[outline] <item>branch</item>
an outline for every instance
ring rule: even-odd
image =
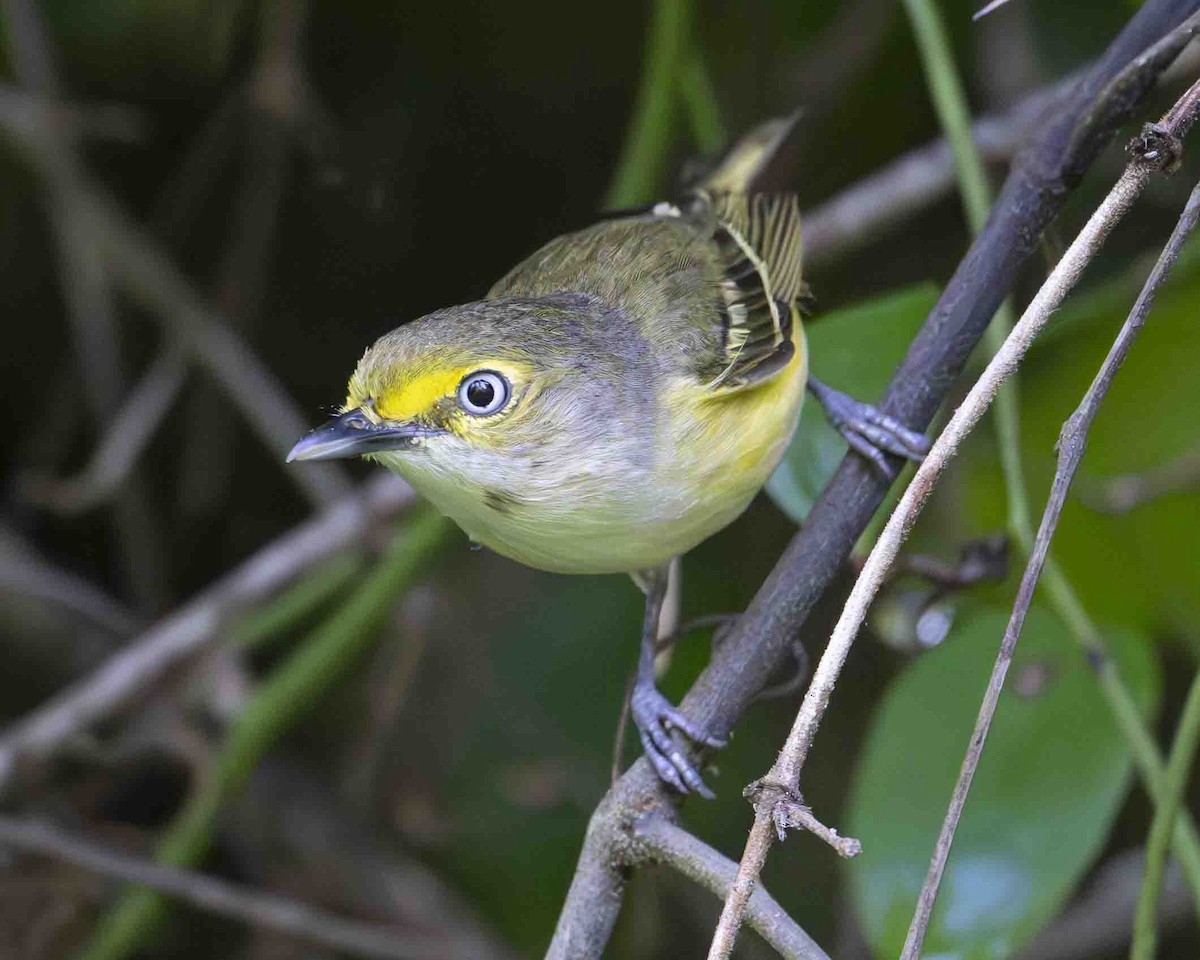
[[[89,242],[130,294],[144,303],[224,390],[268,448],[282,459],[296,438],[306,429],[306,423],[271,371],[254,354],[203,301],[176,266],[161,251],[96,184],[90,181],[71,155],[57,150],[53,127],[56,110],[36,99],[0,86],[0,125],[41,176],[73,197],[77,222],[86,225]],[[287,473],[315,505],[328,506],[351,489],[344,472],[325,465]]]
[[[919,898],[901,960],[918,958],[953,840],[982,752],[1016,646],[1072,482],[1084,453],[1088,432],[1114,378],[1145,321],[1158,292],[1200,216],[1200,186],[1194,192],[1102,366],[1078,408],[1065,423],[1058,443],[1058,463],[1051,491],[977,719]],[[1169,135],[1176,139],[1195,117],[1188,117],[1185,122],[1164,123]],[[1191,91],[1200,97],[1200,82]],[[1155,822],[1163,816],[1161,807]]]
[[[425,512],[394,537],[376,566],[360,580],[351,596],[317,625],[256,689],[231,725],[209,772],[160,836],[156,852],[158,861],[174,867],[196,867],[208,852],[222,805],[240,790],[267,751],[351,668],[373,641],[389,609],[418,576],[441,540],[448,523],[439,515]],[[155,892],[136,887],[127,891],[99,921],[82,956],[90,960],[120,960],[137,950],[142,940],[149,937],[166,914],[166,904]]]
[[[96,585],[72,572],[57,566],[43,557],[36,548],[11,529],[0,525],[0,590],[13,591],[44,602],[49,602],[90,623],[115,639],[129,636],[136,628],[138,621],[132,612]]]
[[[652,814],[637,821],[632,834],[652,860],[666,864],[722,899],[726,896],[736,874],[737,864],[679,826],[658,815]],[[789,960],[829,960],[828,956],[762,887],[755,891],[748,904],[747,921],[777,953]]]
[[[397,478],[385,474],[368,483],[361,494],[348,498],[268,545],[195,598],[137,638],[94,673],[60,693],[27,717],[0,734],[0,796],[24,767],[49,760],[95,723],[125,708],[173,669],[194,659],[222,639],[222,629],[236,612],[262,603],[328,557],[369,540],[413,501],[410,489]]]
[[[103,876],[145,886],[207,912],[274,931],[353,956],[399,960],[414,960],[421,957],[437,960],[448,956],[446,939],[416,933],[391,930],[343,918],[298,901],[241,886],[201,874],[149,862],[69,835],[50,825],[0,815],[0,845],[57,859]]]
[[[911,428],[924,429],[955,380],[1023,263],[1086,169],[1187,39],[1172,35],[1171,48],[1146,51],[1198,9],[1200,0],[1148,0],[1134,15],[1119,36],[1041,126],[1039,136],[1016,163],[990,219],[944,291],[882,400],[883,408]],[[791,644],[813,606],[837,573],[884,496],[888,485],[858,458],[848,455],[748,608],[682,702],[685,713],[719,735],[727,732],[790,652]],[[674,804],[644,759],[636,762],[602,800],[591,820],[577,869],[547,955],[552,958],[600,957],[620,909],[625,878],[620,851],[630,822],[654,807],[671,814]]]
[[[989,407],[1004,381],[1017,367],[1031,343],[1074,286],[1113,228],[1136,201],[1154,169],[1165,169],[1176,159],[1153,142],[1136,152],[1124,173],[1065,253],[996,354],[954,414],[914,476],[872,550],[848,598],[782,750],[762,783],[778,789],[755,805],[755,819],[739,869],[739,874],[726,904],[709,953],[710,960],[728,957],[734,944],[744,905],[756,882],[774,839],[781,804],[792,803],[798,795],[800,774],[842,668],[871,603],[938,479],[963,441]]]
[[[108,424],[88,463],[74,476],[62,478],[34,474],[21,477],[18,482],[21,495],[30,502],[62,514],[75,515],[85,512],[107,501],[117,494],[170,409],[184,380],[185,372],[179,350],[169,347],[155,359]]]

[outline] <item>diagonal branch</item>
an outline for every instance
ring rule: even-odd
[[[872,550],[848,598],[779,757],[762,781],[761,800],[755,803],[755,818],[734,885],[728,898],[709,953],[710,960],[728,958],[734,944],[744,908],[774,840],[781,813],[798,803],[800,774],[842,668],[871,603],[938,479],[963,441],[989,407],[1004,381],[1018,366],[1035,337],[1075,285],[1116,224],[1124,217],[1144,188],[1154,170],[1171,169],[1178,159],[1178,136],[1190,126],[1190,119],[1173,123],[1200,88],[1200,82],[1175,107],[1161,125],[1147,125],[1145,133],[1134,141],[1134,157],[1117,183],[1080,232],[955,413],[920,466]]]
[[[143,860],[69,835],[47,824],[0,815],[0,846],[54,858],[114,879],[144,885],[198,909],[273,931],[352,956],[385,960],[440,960],[453,955],[445,937],[388,929],[338,916],[299,901],[248,888],[200,874]]]
[[[385,523],[397,516],[413,499],[408,486],[389,474],[372,480],[361,494],[349,498],[269,544],[202,593],[130,643],[95,672],[60,693],[29,716],[0,733],[0,796],[24,768],[50,759],[97,722],[122,710],[173,669],[190,661],[222,639],[222,629],[234,613],[265,601],[322,561],[346,549],[369,541]]]
[[[59,149],[54,127],[56,112],[37,99],[0,87],[0,126],[56,194],[71,196],[75,226],[87,233],[84,239],[131,295],[148,306],[182,345],[225,391],[269,449],[282,457],[307,425],[273,374],[205,303],[174,264],[102,189],[90,180],[72,154]],[[344,471],[315,468],[288,474],[316,506],[326,506],[350,490]]]
[[[654,861],[666,864],[722,899],[726,896],[736,874],[736,863],[679,826],[656,814],[651,814],[637,821],[633,831],[633,838],[643,846],[647,856]],[[748,902],[746,920],[779,955],[789,960],[829,960],[828,955],[786,912],[763,888],[759,887]]]
[[[935,848],[906,940],[901,960],[915,960],[919,955],[951,846],[999,699],[1008,670],[1072,482],[1084,453],[1088,433],[1098,410],[1154,302],[1157,293],[1200,217],[1200,186],[1194,192],[1104,362],[1078,408],[1064,424],[1058,446],[1058,463],[1051,491],[996,660],[953,794]]]
[[[911,428],[923,428],[932,417],[1013,282],[1018,269],[1081,176],[1191,36],[1171,33],[1200,7],[1200,0],[1148,0],[1048,119],[1007,180],[999,202],[913,344],[882,401],[883,408]],[[847,456],[748,608],[682,703],[686,714],[718,734],[726,733],[786,657],[808,614],[834,577],[885,495],[888,486],[855,456]],[[612,788],[594,812],[548,957],[600,957],[620,909],[626,875],[620,851],[631,820],[655,807],[673,816],[673,803],[644,759],[637,761]],[[1148,50],[1170,33],[1169,45]]]

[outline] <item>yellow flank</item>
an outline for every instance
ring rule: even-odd
[[[468,366],[432,370],[409,379],[398,380],[374,398],[374,411],[385,420],[404,421],[424,415],[440,401],[454,395],[462,379],[475,368]]]
[[[675,483],[686,492],[683,498],[712,503],[712,512],[724,521],[716,524],[714,516],[697,518],[701,522],[714,524],[700,538],[710,535],[741,513],[777,466],[791,438],[800,414],[807,378],[807,349],[802,326],[797,316],[792,327],[796,354],[783,372],[755,388],[726,392],[685,384],[669,392],[664,398],[675,435]]]

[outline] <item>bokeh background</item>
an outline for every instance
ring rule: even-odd
[[[256,356],[308,425],[337,405],[356,359],[379,334],[433,309],[474,298],[544,239],[590,222],[611,190],[644,67],[651,4],[305,2],[301,0],[49,0],[34,4],[47,42],[39,53],[13,21],[27,5],[4,5],[5,80],[0,95],[0,266],[4,307],[0,529],[0,724],[14,721],[136,639],[146,628],[312,514],[340,477],[284,463],[264,437],[292,426],[250,382],[234,403],[221,375],[243,355]],[[591,811],[609,783],[613,734],[635,648],[642,599],[626,579],[543,575],[469,546],[412,507],[315,567],[294,589],[222,620],[221,643],[33,774],[5,805],[147,857],[190,816],[204,871],[441,940],[446,957],[537,956],[548,942]],[[984,423],[936,495],[908,549],[951,566],[986,543],[988,581],[946,591],[915,575],[898,578],[881,599],[843,677],[805,773],[805,796],[822,819],[862,839],[867,852],[849,864],[805,834],[775,851],[765,883],[833,957],[895,956],[1024,561],[994,562],[1006,512],[993,431]],[[1110,714],[1070,634],[1050,609],[1032,615],[950,869],[930,947],[945,957],[1122,956],[1151,812]],[[1200,650],[1200,421],[1200,247],[1191,246],[1101,413],[1055,549],[1161,743],[1167,745]],[[692,80],[662,115],[643,202],[668,194],[688,161],[764,118],[804,109],[787,176],[816,221],[825,201],[939,135],[910,28],[897,3],[696,0],[684,44]],[[952,183],[886,226],[811,242],[813,367],[842,389],[875,399],[970,239]],[[1200,168],[1190,160],[1174,179],[1155,183],[1021,371],[1022,448],[1035,512],[1048,490],[1056,432],[1086,387]],[[975,25],[970,1],[941,3],[973,109],[1019,141],[1022,102],[1093,58],[1138,5],[1127,0],[1017,0]],[[787,465],[744,517],[683,560],[682,617],[743,609],[842,451],[812,409]],[[63,958],[90,942],[121,889],[61,862],[0,851],[0,955]],[[795,692],[754,706],[710,775],[719,799],[686,804],[684,823],[730,856],[740,853],[750,816],[740,788],[768,768],[799,703]],[[635,875],[609,955],[632,958],[694,956],[706,948],[719,903],[665,868]],[[177,906],[135,937],[137,956],[275,958],[337,955]],[[1023,302],[1122,167],[1119,143],[1096,166],[1026,270],[1016,299]],[[224,769],[238,725],[271,689],[278,724],[199,828],[195,800]],[[1198,933],[1187,892],[1172,869],[1164,899],[1163,956],[1194,956]],[[131,467],[104,474],[92,460],[123,412],[137,418],[159,411]],[[107,225],[67,186],[83,184],[145,242],[116,267]],[[177,304],[202,304],[233,334],[234,355],[196,361],[197,316]],[[702,632],[678,645],[663,688],[678,697],[707,658]],[[315,648],[341,651],[309,673],[302,703],[279,702],[277,679]],[[136,278],[138,257],[178,266],[173,310]],[[1112,479],[1135,473],[1154,498],[1129,509],[1113,502]],[[1187,58],[1141,118],[1154,118],[1197,72]],[[838,606],[832,596],[800,639],[815,658]],[[1091,937],[1054,947],[1044,928],[1081,915]],[[1009,148],[988,148],[997,183]],[[340,476],[359,483],[372,471],[353,463]],[[740,955],[771,955],[749,934]]]

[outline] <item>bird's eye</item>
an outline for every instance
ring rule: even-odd
[[[511,393],[508,381],[500,374],[490,371],[478,371],[465,377],[459,386],[458,395],[459,404],[466,413],[478,416],[484,416],[496,413],[504,407]]]

